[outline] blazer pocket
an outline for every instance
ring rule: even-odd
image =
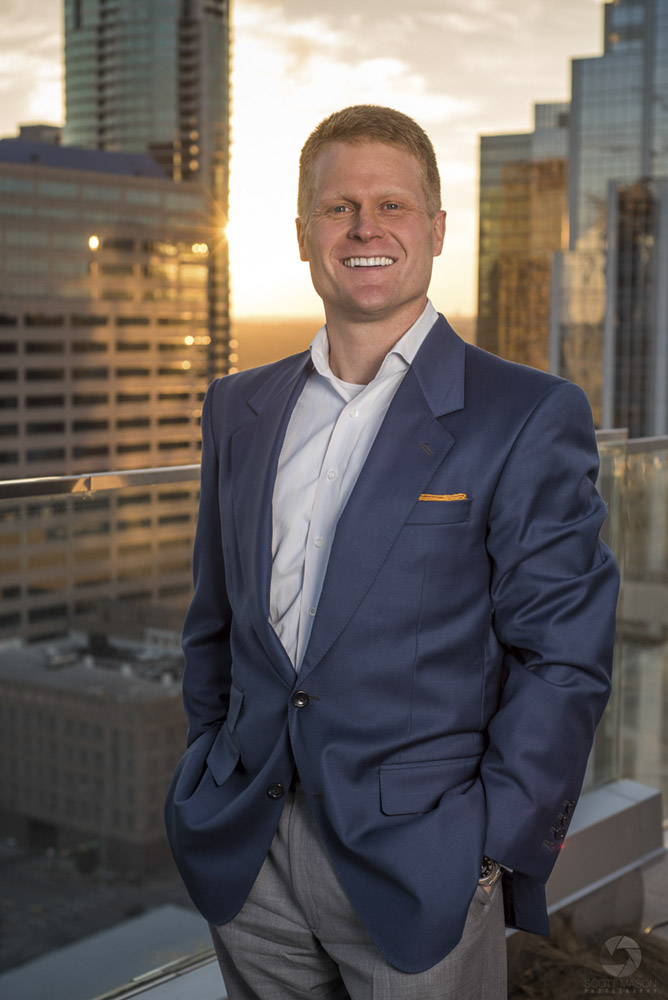
[[[462,522],[470,520],[471,499],[461,499],[459,500],[418,500],[415,504],[405,524],[441,524]]]
[[[478,773],[480,755],[416,763],[383,764],[379,770],[381,811],[387,815],[397,815],[428,812],[434,809],[446,792],[463,783],[473,781]]]

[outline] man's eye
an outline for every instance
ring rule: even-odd
[[[333,213],[342,214],[348,212],[348,206],[344,205],[335,205],[332,209]]]
[[[397,210],[399,207],[398,203],[392,202],[390,202],[385,204],[385,208],[391,210]]]

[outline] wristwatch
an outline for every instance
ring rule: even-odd
[[[502,875],[502,870],[501,865],[484,854],[481,866],[481,873],[477,884],[487,887],[493,886]]]

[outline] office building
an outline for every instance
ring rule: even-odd
[[[0,818],[4,829],[34,847],[56,851],[84,866],[95,864],[143,873],[168,860],[168,848],[164,833],[163,804],[165,793],[186,739],[179,684],[173,672],[173,658],[159,652],[153,660],[135,662],[130,649],[107,652],[100,658],[62,646],[0,649]]]
[[[535,128],[532,133],[482,136],[480,150],[480,206],[477,344],[508,359],[545,369],[549,366],[550,293],[552,257],[554,252],[567,246],[568,235],[567,168],[569,105],[565,103],[535,105]]]
[[[605,45],[602,57],[573,60],[569,176],[570,232],[569,250],[555,259],[552,320],[552,367],[587,390],[598,423],[603,427],[626,426],[633,437],[668,433],[667,391],[668,305],[665,288],[668,263],[666,185],[668,174],[668,0],[623,0],[605,5]]]
[[[165,177],[155,161],[143,154],[120,154],[4,139],[0,151],[0,480],[189,465],[199,461],[200,410],[207,383],[209,245],[212,235],[210,197],[197,181],[185,186]],[[197,505],[195,481],[162,487],[156,484],[127,489],[123,496],[63,496],[51,502],[18,500],[0,511],[0,639],[18,636],[32,640],[63,633],[104,598],[184,607],[190,592],[190,556]]]
[[[66,119],[64,143],[109,151],[150,153],[175,182],[199,181],[212,194],[216,207],[217,239],[210,242],[209,279],[209,345],[207,353],[209,376],[224,374],[229,368],[229,305],[228,252],[224,229],[228,215],[229,111],[229,0],[108,0],[65,0],[65,85]]]

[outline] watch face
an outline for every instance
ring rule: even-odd
[[[491,875],[494,868],[494,862],[488,857],[484,855],[481,867],[481,878]]]

